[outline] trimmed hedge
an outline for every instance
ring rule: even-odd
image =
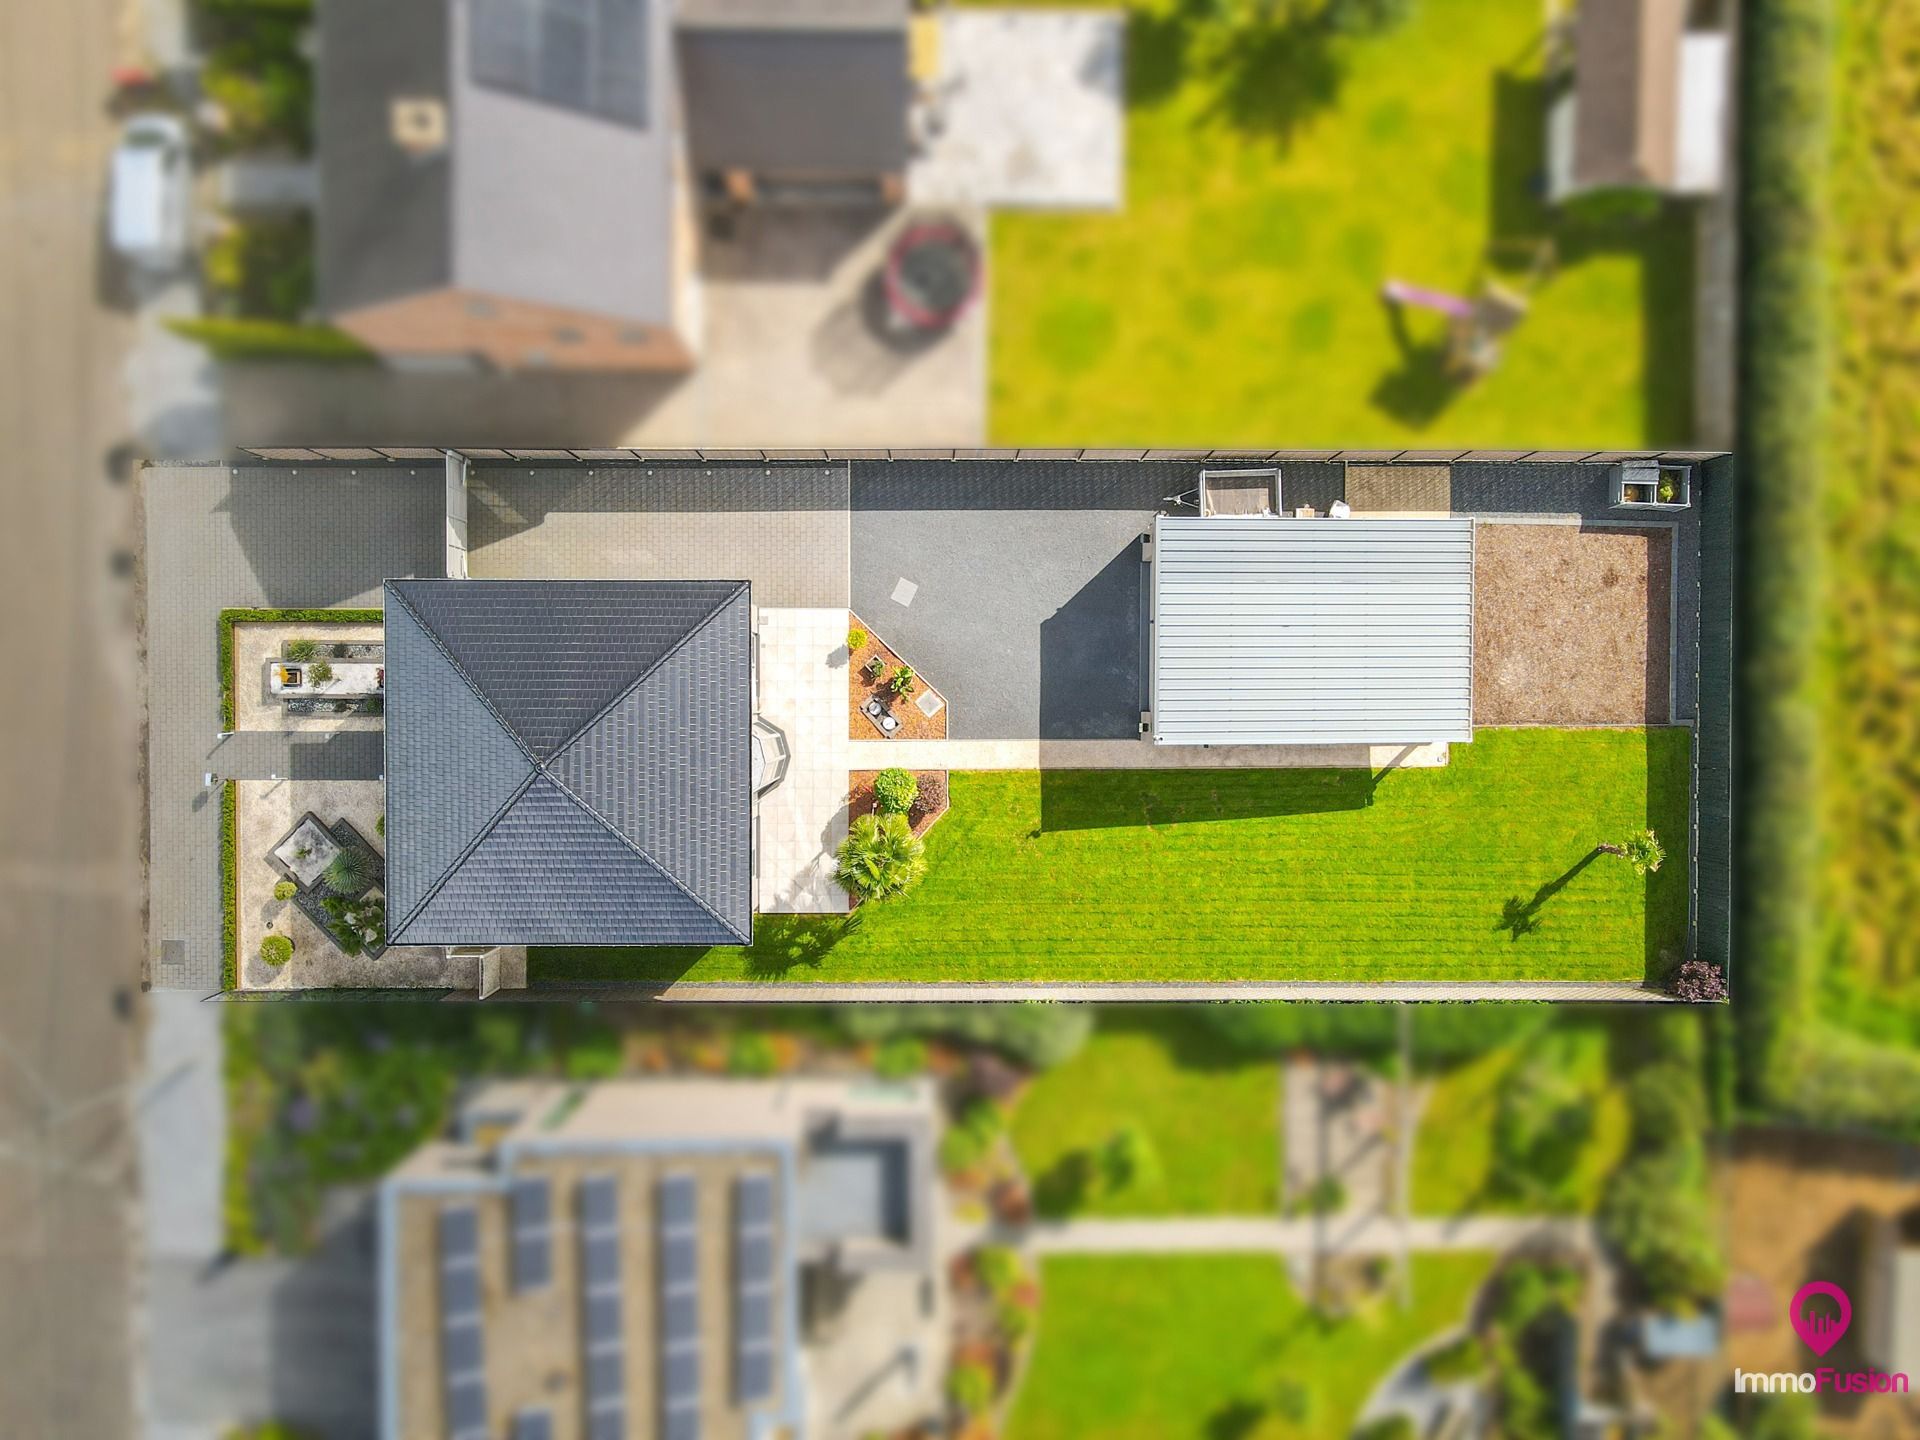
[[[1746,592],[1740,618],[1744,830],[1737,862],[1740,956],[1735,1001],[1741,1037],[1741,1077],[1748,1100],[1766,1107],[1787,1100],[1796,1090],[1797,1024],[1815,1012],[1816,935],[1813,888],[1819,868],[1815,758],[1819,721],[1815,687],[1822,608],[1822,464],[1826,447],[1828,281],[1825,228],[1832,38],[1827,0],[1754,0],[1744,13],[1741,325],[1742,570]]]
[[[215,358],[224,361],[247,360],[289,360],[334,363],[371,363],[375,357],[373,352],[349,335],[332,327],[258,318],[228,317],[167,318],[166,327],[177,335],[205,346]]]
[[[223,952],[222,965],[222,990],[231,991],[237,988],[238,963],[237,944],[238,929],[237,864],[237,784],[229,780],[221,784],[221,859]]]
[[[271,608],[230,608],[220,611],[218,619],[218,670],[221,688],[221,729],[231,731],[235,723],[233,629],[238,623],[260,623],[311,624],[379,623],[384,619],[381,609]]]
[[[1335,1053],[1386,1056],[1397,1052],[1400,1026],[1398,1007],[1389,1003],[1229,1002],[1199,1007],[1198,1018],[1217,1034],[1227,1048],[1251,1055],[1268,1055],[1296,1049]],[[1412,1007],[1412,1050],[1417,1063],[1443,1064],[1466,1060],[1501,1047],[1553,1022],[1556,1006],[1539,1002],[1415,1003]]]

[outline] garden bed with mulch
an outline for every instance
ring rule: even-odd
[[[905,697],[895,696],[890,688],[891,679],[901,666],[911,664],[891,649],[856,616],[850,616],[850,630],[864,630],[867,635],[866,643],[849,654],[849,736],[854,739],[946,739],[948,708],[944,696],[915,671],[915,689]],[[869,701],[878,699],[901,723],[891,738],[884,735],[862,709]],[[943,701],[933,717],[926,716],[917,702],[930,692]],[[874,660],[881,662],[876,674],[872,673]]]
[[[914,834],[922,837],[949,808],[947,772],[942,770],[911,771],[919,787],[915,803],[907,813]],[[849,800],[849,819],[876,812],[875,779],[880,772],[872,770],[850,772]]]
[[[1635,725],[1668,723],[1672,644],[1670,610],[1672,535],[1671,529],[1493,523],[1476,527],[1474,720],[1477,725]]]

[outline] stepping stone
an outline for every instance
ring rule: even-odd
[[[914,703],[926,717],[930,719],[937,715],[944,705],[944,701],[931,690],[924,691]]]
[[[905,607],[910,606],[917,593],[918,587],[916,583],[902,576],[895,587],[891,598],[897,603]]]

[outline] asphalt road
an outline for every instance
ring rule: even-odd
[[[140,1002],[139,744],[133,496],[105,476],[104,455],[122,436],[122,368],[133,328],[130,315],[104,302],[95,274],[99,206],[114,129],[104,102],[123,20],[118,0],[67,0],[67,4],[0,4],[0,337],[0,431],[6,446],[0,473],[1,734],[6,740],[0,792],[0,1433],[10,1437],[121,1437],[133,1426],[130,1286],[136,1177],[128,1121]]]

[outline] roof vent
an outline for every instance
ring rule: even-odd
[[[391,104],[390,125],[392,139],[399,148],[417,157],[424,157],[443,150],[447,142],[447,124],[445,103],[437,98],[395,98]]]

